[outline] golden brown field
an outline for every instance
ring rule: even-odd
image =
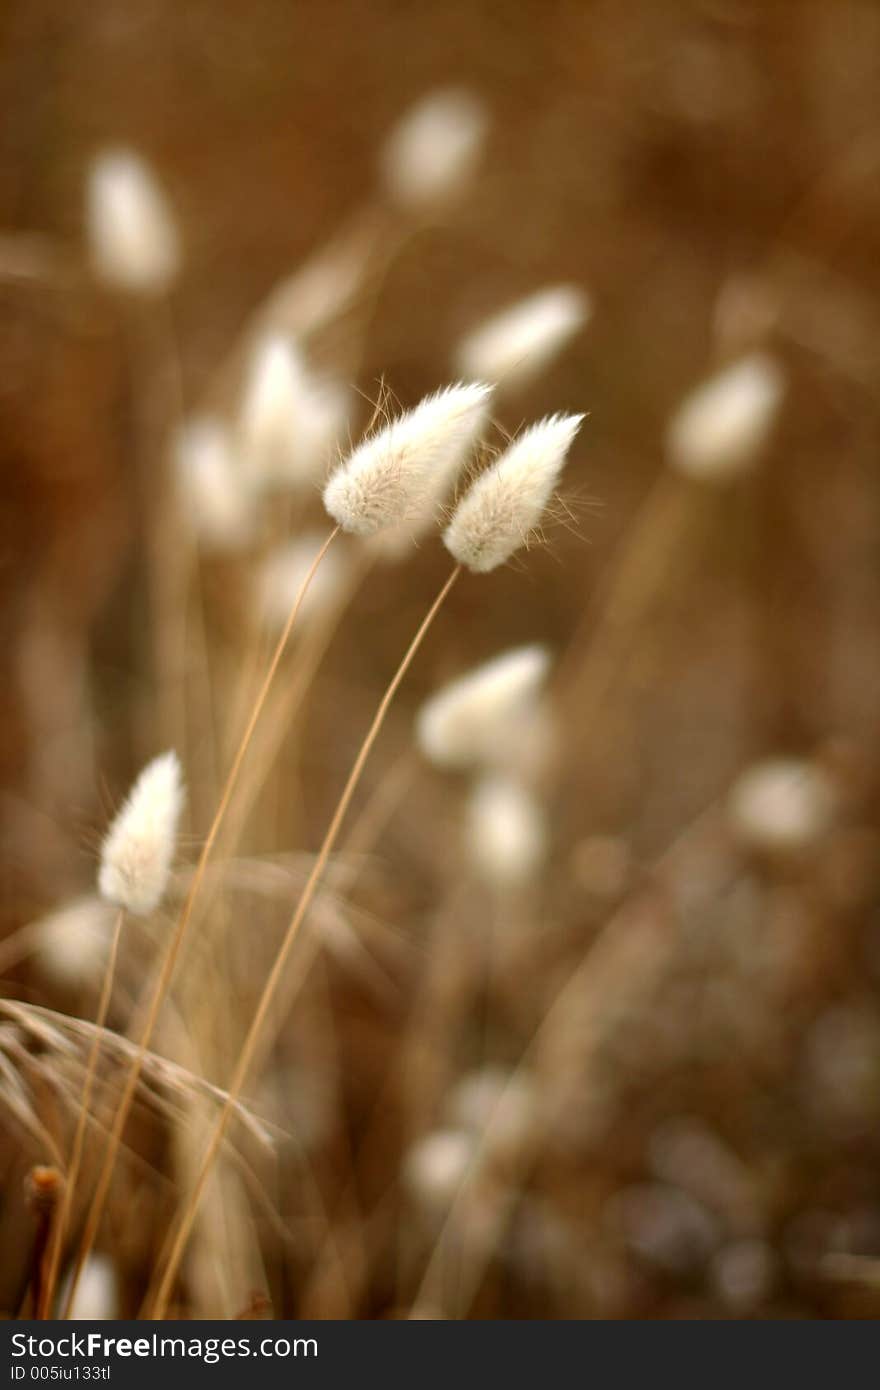
[[[0,446],[3,450],[0,866],[0,1312],[7,1316],[536,1319],[869,1318],[880,1315],[880,259],[880,6],[868,0],[414,0],[91,1],[9,0],[0,19]]]

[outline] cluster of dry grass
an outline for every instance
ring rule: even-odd
[[[880,1280],[880,947],[877,935],[877,398],[880,286],[862,249],[879,149],[869,84],[870,7],[843,4],[833,24],[816,7],[682,4],[613,7],[560,4],[538,25],[526,6],[502,33],[488,6],[461,18],[495,43],[497,70],[462,64],[472,82],[376,140],[354,194],[337,187],[312,249],[262,277],[246,264],[198,295],[206,237],[128,156],[80,162],[56,221],[10,214],[0,251],[13,383],[38,373],[58,413],[15,395],[9,439],[22,538],[9,534],[11,608],[0,1030],[4,1198],[0,1216],[0,1308],[100,1315],[386,1317],[876,1316]],[[428,391],[460,377],[490,379],[495,392],[456,491],[548,411],[589,411],[537,546],[452,586],[436,520],[450,515],[453,481],[386,537],[333,536],[320,496],[327,470]],[[187,796],[169,879],[118,914],[119,874],[97,878],[98,848],[136,772],[167,747],[178,752]],[[545,69],[529,127],[503,91],[532,39]],[[802,161],[777,205],[760,166],[764,130]],[[802,81],[812,164],[787,110],[771,112],[774,75]],[[253,226],[291,209],[274,189],[246,210]],[[453,6],[427,25],[441,47],[457,33]],[[723,206],[713,158],[743,197]],[[587,72],[601,82],[595,106],[582,110]],[[564,149],[579,132],[595,168]],[[515,467],[533,481],[538,460],[526,449]],[[253,32],[276,34],[271,4]],[[44,51],[25,31],[18,57]]]

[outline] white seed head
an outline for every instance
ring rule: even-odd
[[[476,1143],[473,1134],[459,1129],[442,1129],[430,1133],[414,1144],[405,1156],[403,1173],[404,1179],[412,1194],[427,1205],[444,1207],[450,1203],[467,1177],[476,1151]]]
[[[503,563],[534,534],[556,485],[570,447],[584,416],[553,415],[536,423],[515,440],[475,482],[459,504],[444,534],[444,543],[456,561],[476,573],[486,573]]]
[[[195,418],[180,428],[175,445],[175,460],[179,496],[184,514],[200,541],[209,549],[230,550],[241,548],[254,537],[254,498],[234,450],[229,431],[218,418],[204,416]]]
[[[86,895],[58,908],[35,924],[38,943],[38,960],[41,971],[51,980],[62,987],[77,988],[99,981],[109,946],[114,915],[112,907],[95,895]]]
[[[728,809],[732,827],[741,840],[757,849],[782,852],[804,849],[819,840],[830,827],[835,809],[835,793],[828,777],[821,769],[809,763],[793,759],[773,759],[758,764],[747,770],[734,785],[729,798]]]
[[[288,339],[274,334],[259,343],[254,353],[246,380],[239,427],[239,442],[244,467],[257,485],[269,487],[308,488],[321,478],[346,423],[347,411],[342,390],[314,379],[297,347]]]
[[[107,1255],[92,1253],[87,1258],[82,1269],[69,1315],[72,1320],[117,1320],[119,1316],[119,1298],[117,1274],[113,1263]],[[64,1306],[69,1286],[69,1277],[63,1286],[60,1306]]]
[[[282,546],[267,557],[257,576],[257,601],[260,615],[270,628],[279,630],[283,628],[309,571],[326,538],[324,534],[308,533]],[[303,622],[320,615],[331,607],[342,589],[349,570],[347,558],[341,550],[331,547],[318,566],[303,597],[299,613]]]
[[[325,508],[344,530],[361,535],[371,535],[385,528],[420,524],[428,510],[436,504],[438,493],[447,490],[473,444],[485,418],[491,388],[480,383],[447,387],[423,399],[420,403],[365,439],[332,475],[324,491]]]
[[[491,1153],[510,1153],[521,1148],[536,1129],[538,1099],[533,1082],[526,1071],[511,1072],[498,1065],[488,1065],[464,1075],[451,1092],[446,1103],[446,1111],[452,1126],[469,1132],[485,1143]]]
[[[440,767],[463,768],[487,764],[506,763],[511,743],[535,709],[536,697],[549,667],[549,652],[539,645],[529,645],[508,651],[474,669],[441,689],[424,704],[416,719],[416,736],[419,748],[425,757]]]
[[[778,363],[765,353],[755,353],[727,368],[692,392],[674,413],[667,430],[667,452],[670,464],[679,472],[697,479],[722,480],[738,475],[750,467],[765,443],[778,413],[784,392],[784,378]]]
[[[139,293],[160,293],[168,288],[178,274],[181,257],[177,230],[164,194],[148,165],[133,151],[119,149],[105,151],[94,159],[88,174],[86,222],[92,262],[97,277],[119,288]]]
[[[465,837],[468,852],[475,869],[491,886],[502,889],[520,886],[534,879],[540,868],[546,852],[547,833],[544,813],[532,795],[515,779],[498,774],[479,779],[474,787],[467,807]]]
[[[590,301],[585,292],[573,285],[562,285],[547,288],[510,306],[475,329],[461,341],[456,352],[456,362],[464,375],[502,384],[506,387],[523,384],[546,368],[588,320],[591,310]]]
[[[483,103],[466,90],[446,89],[431,93],[407,111],[386,140],[381,157],[381,169],[385,184],[394,199],[405,206],[417,207],[441,201],[457,193],[468,181],[480,157],[489,124]]]
[[[184,793],[180,765],[175,752],[167,752],[150,762],[139,775],[103,842],[98,880],[99,891],[106,900],[137,915],[147,915],[156,909],[166,890],[175,847],[177,827],[184,800]]]

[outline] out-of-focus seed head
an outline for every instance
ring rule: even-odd
[[[524,885],[536,877],[545,855],[547,835],[544,813],[534,798],[515,778],[495,774],[480,779],[474,787],[467,807],[465,833],[466,848],[474,868],[493,887],[507,889]]]
[[[266,558],[257,577],[257,603],[260,616],[271,629],[279,630],[283,628],[310,569],[327,536],[315,533],[308,533],[280,547]],[[330,547],[316,570],[303,597],[299,611],[301,620],[306,622],[331,608],[342,588],[349,570],[348,558],[343,551]]]
[[[739,838],[753,848],[770,852],[791,852],[806,849],[824,836],[833,821],[836,798],[830,779],[818,766],[795,759],[773,759],[757,764],[741,775],[730,793],[728,811],[732,827]]]
[[[104,151],[94,159],[88,174],[86,222],[92,265],[97,276],[115,287],[136,293],[157,294],[166,291],[178,274],[181,257],[178,233],[164,194],[147,163],[134,152],[124,149]]]
[[[666,441],[668,461],[678,472],[697,479],[722,481],[740,474],[753,464],[765,443],[779,411],[784,392],[784,378],[779,364],[766,353],[755,353],[730,366],[694,390],[679,407],[669,422]]]
[[[475,329],[462,340],[456,351],[456,363],[465,376],[491,381],[506,388],[523,385],[547,367],[588,320],[591,310],[589,298],[584,291],[573,285],[561,285],[547,288],[511,305]]]
[[[322,476],[345,427],[347,411],[342,389],[315,380],[294,342],[278,334],[263,339],[255,349],[246,380],[239,424],[239,445],[243,466],[254,483],[262,487],[308,489]]]
[[[168,752],[149,763],[136,780],[127,799],[110,828],[102,847],[98,881],[100,893],[108,901],[137,915],[148,915],[158,906],[166,890],[175,848],[177,827],[184,800],[182,774],[176,753]]]
[[[511,747],[534,712],[537,694],[546,676],[550,654],[541,645],[529,645],[508,651],[483,664],[442,688],[424,704],[417,717],[416,736],[419,748],[425,757],[440,767],[461,768],[483,765],[505,765],[509,762]]]
[[[416,208],[441,202],[460,192],[470,179],[482,152],[488,127],[486,111],[479,99],[466,90],[451,88],[430,93],[407,111],[388,136],[381,154],[381,171],[385,185],[395,201],[405,206]]]
[[[323,493],[326,510],[345,531],[368,536],[383,529],[421,522],[427,509],[435,504],[439,487],[444,492],[469,453],[484,420],[492,388],[480,383],[451,386],[425,398],[416,406],[366,438],[332,475]]]
[[[175,455],[178,489],[184,514],[200,542],[209,550],[235,550],[247,545],[253,538],[255,517],[253,492],[244,476],[227,428],[218,418],[205,416],[195,418],[182,427],[176,440]]]
[[[459,504],[444,535],[444,543],[456,561],[476,573],[486,573],[504,563],[535,534],[546,506],[556,486],[568,452],[584,416],[553,415],[538,422],[517,438],[476,481]]]

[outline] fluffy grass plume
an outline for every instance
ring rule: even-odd
[[[174,853],[177,829],[184,798],[181,768],[176,754],[172,751],[159,756],[147,765],[136,780],[126,801],[111,826],[102,846],[98,880],[100,893],[107,900],[139,916],[148,915],[156,909],[165,893]]]
[[[138,154],[126,149],[112,149],[101,153],[93,161],[88,175],[86,221],[93,268],[97,277],[117,288],[137,293],[161,293],[169,287],[178,273],[181,255],[177,228],[164,194],[148,164]]]
[[[480,383],[450,386],[431,395],[365,439],[331,477],[323,493],[326,509],[344,531],[367,535],[420,518],[434,495],[438,476],[448,483],[451,473],[463,463],[483,423],[491,392],[491,387]]]
[[[424,756],[439,767],[464,768],[503,760],[510,745],[510,735],[520,729],[523,717],[532,707],[549,665],[549,654],[543,646],[532,644],[507,651],[454,680],[440,690],[423,705],[417,717],[416,734],[418,745]]]
[[[573,285],[559,285],[545,288],[505,308],[477,327],[460,342],[456,354],[456,364],[465,376],[501,383],[506,387],[520,385],[533,378],[550,364],[588,320],[591,310],[589,298],[583,290]]]

